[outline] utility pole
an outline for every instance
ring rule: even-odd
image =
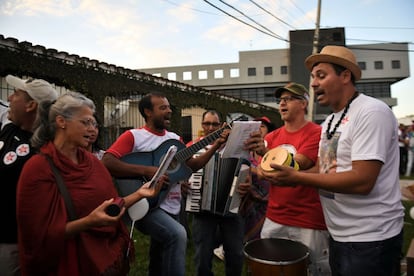
[[[321,7],[321,0],[318,0],[317,14],[316,23],[313,41],[313,47],[312,54],[316,54],[318,52],[319,40],[320,19]],[[313,121],[314,109],[314,98],[315,100],[313,88],[310,86],[312,79],[310,76],[309,85],[309,90],[310,96],[308,110],[308,119],[309,121]]]

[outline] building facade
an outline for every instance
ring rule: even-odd
[[[310,81],[310,75],[304,64],[305,58],[312,53],[314,30],[290,31],[290,39],[291,47],[287,49],[276,49],[239,52],[239,61],[234,63],[196,65],[153,68],[141,68],[140,71],[157,76],[186,83],[231,96],[271,106],[277,108],[274,96],[275,89],[292,81],[298,82],[308,86]],[[380,99],[392,108],[397,105],[397,99],[391,97],[391,85],[410,76],[408,52],[408,43],[381,43],[379,44],[347,45],[354,52],[362,72],[362,79],[356,83],[358,90],[366,94]],[[345,30],[342,28],[320,29],[319,50],[326,45],[345,45]],[[316,122],[322,121],[331,111],[315,104],[312,116]]]

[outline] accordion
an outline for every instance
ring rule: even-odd
[[[221,158],[219,153],[215,153],[213,157],[209,161],[204,168],[198,171],[191,176],[189,180],[190,184],[190,190],[187,196],[185,210],[189,212],[199,213],[200,212],[207,212],[215,214],[224,215],[233,213],[237,215],[241,199],[240,195],[237,190],[239,184],[245,182],[250,172],[250,162],[242,158]]]

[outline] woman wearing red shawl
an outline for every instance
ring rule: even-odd
[[[68,93],[59,97],[56,102],[45,104],[39,107],[39,118],[31,142],[35,148],[40,148],[40,153],[28,160],[22,171],[17,190],[17,214],[19,247],[22,275],[123,275],[119,272],[113,273],[124,262],[127,247],[131,245],[127,230],[120,219],[128,207],[144,197],[154,196],[158,191],[144,185],[136,192],[124,198],[125,204],[118,216],[109,216],[105,210],[118,195],[109,173],[97,158],[85,149],[97,123],[94,118],[95,106],[91,100],[79,93]],[[62,177],[72,200],[77,219],[70,221],[64,200],[58,189],[55,177],[45,156],[52,160]],[[84,255],[87,250],[89,258]],[[134,257],[131,253],[130,260]]]

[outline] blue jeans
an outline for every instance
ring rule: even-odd
[[[194,256],[196,273],[198,276],[213,275],[212,270],[212,265],[213,251],[216,245],[217,229],[219,230],[223,245],[225,257],[225,270],[227,276],[241,276],[244,260],[243,246],[244,228],[244,221],[242,217],[238,215],[228,216],[222,216],[210,214],[194,214],[192,225],[192,233],[195,249],[195,258]]]
[[[143,218],[135,223],[135,227],[144,234],[150,235],[151,239],[150,250],[149,275],[159,276],[164,275],[180,276],[185,275],[186,247],[187,245],[187,236],[185,228],[177,221],[177,217],[171,215],[159,208],[156,208],[151,211]]]
[[[332,274],[334,276],[338,275],[367,276],[371,275],[374,276],[386,276],[399,275],[400,260],[402,252],[403,236],[402,232],[396,236],[386,240],[369,242],[338,242],[330,238],[330,263]]]

